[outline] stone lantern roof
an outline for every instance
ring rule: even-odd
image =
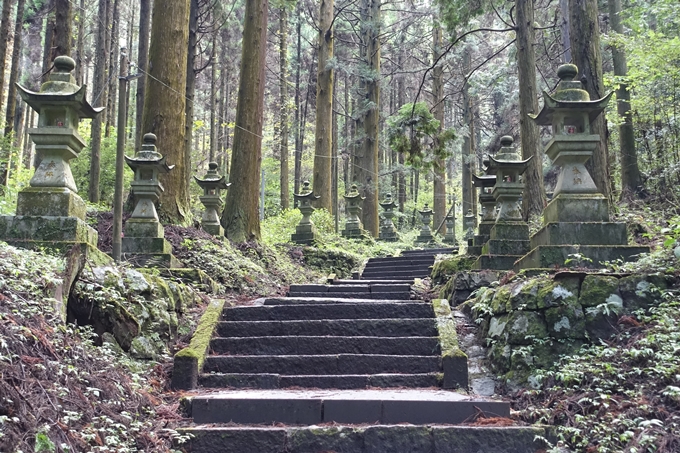
[[[355,199],[360,200],[364,200],[365,198],[359,193],[358,188],[356,184],[352,184],[351,188],[350,186],[350,191],[346,193],[343,197],[348,200],[353,200]]]
[[[69,57],[65,56],[60,56],[54,59],[55,70],[50,75],[48,81],[43,84],[39,92],[35,92],[22,87],[17,82],[17,87],[23,100],[36,111],[40,113],[42,108],[48,106],[71,107],[78,113],[79,118],[93,118],[105,109],[102,107],[94,108],[86,101],[86,85],[80,87],[75,83],[75,79],[72,74],[75,67],[75,61]]]
[[[503,136],[500,141],[502,146],[498,153],[494,156],[489,156],[489,165],[487,171],[487,175],[496,175],[504,170],[509,170],[514,173],[522,174],[524,172],[533,156],[523,161],[517,149],[513,145],[513,138],[510,136]]]
[[[396,207],[397,207],[397,205],[394,200],[391,193],[386,193],[383,201],[379,203],[381,207],[387,210],[388,209],[392,209]]]
[[[151,168],[163,173],[167,173],[172,170],[175,166],[166,164],[166,157],[157,151],[156,144],[157,139],[156,134],[148,133],[144,135],[143,140],[142,148],[136,153],[135,157],[131,157],[125,156],[126,163],[134,171],[144,168]]]
[[[610,93],[602,99],[596,100],[591,100],[588,92],[584,90],[581,82],[573,80],[578,73],[578,67],[572,64],[563,64],[558,69],[557,74],[560,79],[555,93],[551,95],[545,91],[543,92],[544,106],[538,115],[530,115],[538,125],[550,126],[554,124],[554,114],[559,111],[566,111],[577,112],[575,111],[587,112],[590,123],[605,109],[613,93]]]
[[[316,200],[320,198],[320,196],[314,194],[310,185],[310,181],[304,181],[302,185],[301,192],[298,194],[293,194],[296,200],[305,201],[312,201]]]
[[[203,179],[201,179],[194,175],[194,178],[198,185],[205,190],[213,189],[226,189],[232,184],[226,182],[226,177],[219,174],[218,170],[219,166],[216,162],[209,162],[209,168]]]

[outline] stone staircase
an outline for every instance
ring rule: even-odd
[[[399,257],[391,257],[373,258],[369,259],[361,275],[361,279],[376,280],[386,280],[424,278],[430,275],[431,267],[434,263],[436,254],[449,254],[457,252],[457,248],[435,248],[421,250],[403,251]]]
[[[199,387],[186,399],[185,410],[192,423],[180,431],[193,437],[181,447],[185,452],[292,453],[446,452],[533,453],[540,447],[533,439],[546,434],[539,428],[517,427],[479,427],[459,424],[481,417],[509,417],[510,407],[506,402],[471,397],[466,394],[443,389],[442,385],[452,386],[442,352],[441,323],[431,303],[413,299],[409,280],[337,280],[327,285],[292,285],[288,297],[259,298],[253,306],[226,307],[215,326],[210,348],[197,380]],[[467,387],[466,372],[460,385]]]

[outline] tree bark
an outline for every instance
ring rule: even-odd
[[[120,0],[113,0],[113,5],[109,4],[109,16],[110,34],[108,34],[109,44],[109,75],[117,74],[116,68],[119,63],[120,19]],[[113,127],[116,127],[117,113],[116,115],[117,98],[116,94],[118,85],[116,77],[109,77],[108,81],[107,94],[108,97],[105,133],[105,137],[109,137]]]
[[[77,42],[76,40],[76,53],[75,58],[76,64],[75,77],[78,85],[83,85],[83,75],[86,71],[85,64],[84,51],[85,29],[85,0],[80,0],[79,4],[78,13]]]
[[[585,80],[584,87],[589,93],[592,100],[603,98],[605,94],[603,80],[602,59],[600,49],[600,32],[599,28],[597,0],[569,0],[570,28],[570,38],[573,61],[578,67],[582,78]],[[599,190],[607,199],[611,199],[611,190],[609,172],[606,119],[604,115],[599,115],[591,125],[591,133],[600,135],[600,142],[586,166]]]
[[[267,22],[268,0],[247,0],[244,17],[243,41],[238,98],[231,167],[231,186],[227,194],[225,206],[221,221],[225,229],[225,236],[235,242],[243,242],[254,239],[260,240],[260,225],[258,207],[258,201],[261,161],[261,153],[264,99]]]
[[[188,34],[187,60],[185,73],[186,75],[186,104],[185,133],[185,158],[188,162],[190,159],[193,139],[194,107],[197,71],[195,67],[195,61],[197,53],[198,37],[198,21],[199,7],[198,0],[189,0],[190,4],[190,8],[188,30]],[[190,184],[190,169],[187,167],[186,184]]]
[[[105,106],[106,98],[105,92],[106,88],[108,53],[106,36],[107,32],[107,0],[99,0],[98,9],[98,21],[96,51],[94,72],[93,105],[97,107]],[[92,121],[91,132],[90,149],[91,153],[88,194],[89,201],[93,203],[98,203],[100,198],[100,192],[99,188],[100,180],[100,173],[102,126],[103,120],[101,115],[97,115]]]
[[[462,151],[462,163],[461,168],[463,215],[466,215],[468,211],[473,209],[474,199],[474,194],[472,186],[472,181],[471,170],[473,161],[472,148],[472,142],[471,132],[463,138]],[[473,124],[470,96],[469,93],[469,83],[466,79],[462,92],[463,100],[463,124],[468,125]],[[465,75],[469,74],[471,63],[470,48],[466,46],[463,56],[463,66]]]
[[[13,0],[3,0],[2,9],[2,13],[0,21],[0,93],[4,93],[5,69],[7,49],[8,43],[10,39],[10,26],[11,20],[10,16]],[[2,111],[3,105],[3,96],[0,95],[0,111]]]
[[[542,170],[542,147],[539,134],[539,128],[528,114],[538,114],[538,95],[536,79],[536,60],[534,46],[535,39],[534,26],[534,7],[533,0],[516,0],[516,39],[519,91],[520,125],[521,146],[523,159],[533,157],[524,175],[525,186],[523,200],[523,216],[526,221],[533,215],[539,216],[542,212],[546,201],[544,189]]]
[[[446,180],[445,163],[443,159],[437,158],[435,164],[434,170],[433,199],[433,230],[437,230],[442,224],[447,211],[446,206]],[[439,64],[433,68],[433,117],[440,122],[439,132],[444,131],[444,120],[443,67]],[[440,56],[443,42],[442,31],[435,18],[435,23],[433,31],[433,62],[437,60]],[[434,146],[439,146],[436,142]]]
[[[623,121],[619,126],[620,151],[621,155],[621,178],[622,188],[621,197],[626,198],[639,196],[643,194],[641,178],[638,162],[630,101],[630,94],[627,84],[623,81],[618,84],[616,91],[617,111]],[[615,76],[623,78],[627,77],[627,61],[624,49],[613,45],[612,52],[614,71]],[[618,34],[623,34],[623,28],[620,15],[622,9],[620,0],[608,0],[611,29]]]
[[[280,126],[279,157],[280,155],[280,203],[282,211],[290,208],[289,173],[289,150],[288,143],[289,127],[288,123],[289,119],[288,96],[288,54],[287,50],[288,42],[288,12],[286,6],[279,8],[279,52],[280,74],[280,96],[279,100],[280,114],[279,120]]]
[[[330,63],[333,58],[333,34],[332,25],[334,14],[334,0],[321,0],[319,19],[318,56],[316,96],[316,124],[313,188],[314,194],[321,197],[317,200],[317,207],[332,211],[332,142],[333,81],[334,77],[333,68]]]
[[[361,72],[360,92],[362,97],[359,102],[363,136],[359,145],[358,154],[355,158],[355,179],[360,191],[365,198],[363,203],[362,218],[364,227],[372,236],[377,237],[379,229],[378,206],[379,176],[378,172],[379,144],[380,74],[380,42],[379,38],[380,24],[380,0],[362,0],[361,7],[361,53],[363,68]]]
[[[217,51],[216,47],[217,41],[215,32],[212,42],[212,50],[213,60],[211,70],[211,81],[210,104],[210,143],[209,162],[214,162],[217,149],[217,133],[218,127],[216,119],[217,107],[217,69],[219,62],[218,62],[216,53]]]
[[[72,25],[72,15],[71,0],[55,0],[55,37],[54,46],[52,50],[52,61],[58,56],[66,55],[67,56],[71,56]]]
[[[302,2],[298,2],[296,14],[297,18],[296,31],[297,40],[296,47],[296,64],[295,87],[295,114],[294,123],[295,145],[294,170],[294,193],[299,193],[301,182],[301,158],[302,154],[301,131],[301,116],[300,114],[301,106],[301,31],[302,11],[301,6]]]
[[[176,224],[187,224],[190,219],[190,208],[186,170],[190,163],[185,156],[185,101],[188,29],[189,23],[189,0],[154,1],[149,59],[149,77],[147,81],[143,118],[143,130],[156,134],[158,150],[167,158],[168,164],[176,166],[171,172],[162,176],[161,181],[165,189],[160,198],[159,213],[163,221]]]
[[[570,63],[572,58],[571,51],[570,35],[569,14],[569,8],[568,6],[569,0],[559,0],[559,4],[561,17],[560,25],[561,41],[563,49],[563,56],[562,61],[566,63]]]
[[[149,42],[151,19],[151,0],[140,0],[139,37],[137,63],[139,72],[143,75],[137,81],[136,96],[135,150],[141,149],[142,139],[145,132],[143,129],[143,117],[145,93],[145,88],[147,83],[148,61]]]

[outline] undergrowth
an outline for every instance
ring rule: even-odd
[[[175,431],[164,429],[168,421],[177,418],[175,404],[161,394],[165,376],[160,364],[151,369],[147,364],[137,362],[107,346],[97,347],[93,345],[93,334],[90,329],[63,324],[53,309],[50,290],[60,284],[59,273],[65,265],[62,260],[35,252],[15,249],[0,241],[0,451],[9,453],[48,452],[117,452],[147,451],[170,452]]]

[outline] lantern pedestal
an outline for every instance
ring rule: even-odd
[[[378,204],[384,209],[383,216],[384,218],[380,226],[379,239],[386,242],[395,242],[399,240],[399,236],[393,221],[395,214],[394,210],[397,206],[392,197],[391,193],[386,193],[384,201]]]
[[[350,190],[344,197],[346,202],[345,207],[347,217],[345,225],[345,229],[341,232],[342,236],[348,238],[363,238],[365,234],[360,218],[360,214],[362,210],[362,203],[365,198],[359,194],[356,184],[352,184]]]
[[[301,193],[299,194],[294,194],[294,198],[299,204],[299,209],[303,216],[296,228],[296,233],[291,235],[291,240],[296,243],[304,245],[312,245],[317,239],[317,231],[310,217],[315,210],[311,203],[321,197],[315,196],[311,190],[309,181],[304,181]]]
[[[419,234],[415,240],[416,243],[429,243],[434,242],[434,238],[430,226],[431,220],[434,213],[429,207],[426,203],[422,211],[417,211],[421,214],[422,220],[422,226]]]
[[[195,181],[203,189],[204,193],[199,199],[206,209],[202,215],[201,226],[203,230],[212,235],[220,237],[224,235],[224,230],[221,224],[218,212],[222,207],[221,191],[227,189],[231,184],[226,182],[226,178],[219,174],[219,165],[215,162],[209,162],[209,169],[203,179],[198,178],[194,176]]]

